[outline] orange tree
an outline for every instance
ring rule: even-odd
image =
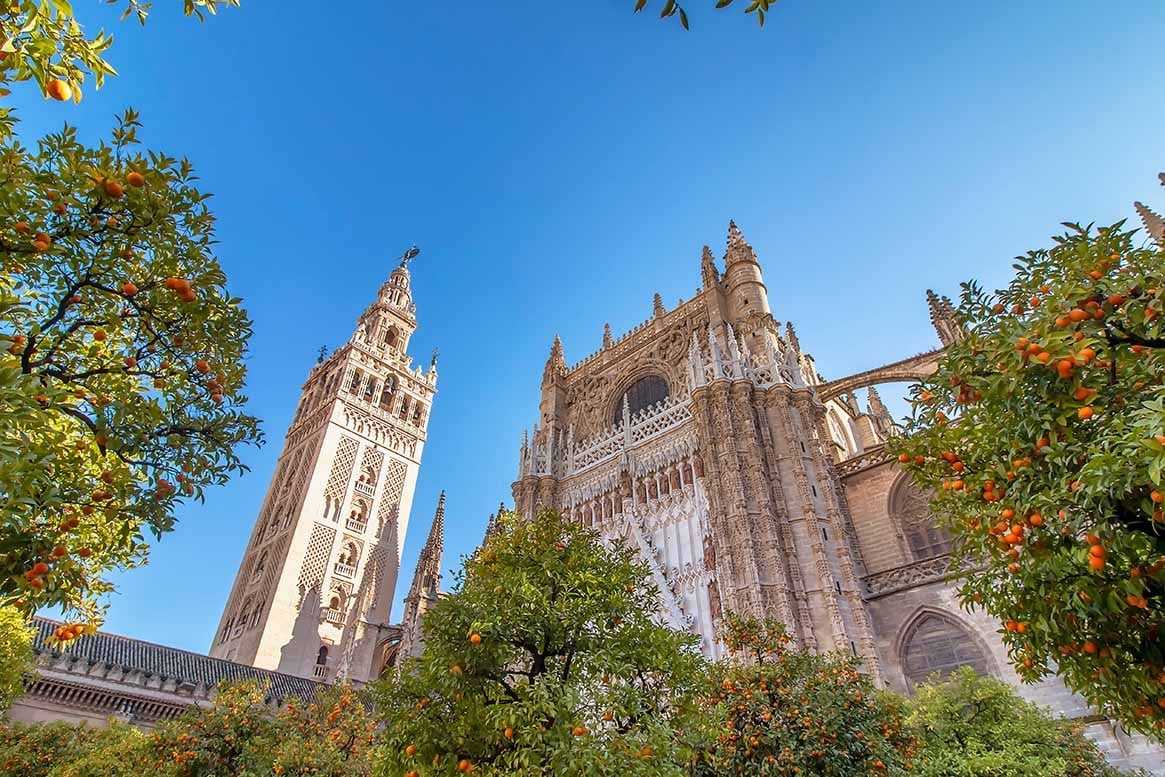
[[[39,724],[0,723],[0,774],[18,774],[24,777],[139,777],[146,774],[162,777],[239,777],[261,775],[332,777],[359,777],[370,774],[367,756],[375,727],[363,699],[348,687],[323,688],[311,702],[294,702],[273,715],[263,688],[254,681],[222,685],[212,707],[193,707],[178,718],[145,733],[120,723],[107,727],[55,723]]]
[[[867,676],[859,672],[856,660],[841,653],[815,654],[789,648],[790,640],[784,625],[775,620],[727,615],[723,641],[730,655],[714,666],[710,689],[688,731],[692,777],[711,777],[724,774],[773,775],[886,775],[902,773],[908,766],[916,743],[904,729],[900,698],[876,688]]]
[[[424,654],[378,684],[374,698],[386,731],[377,755],[377,774],[391,777],[449,775],[471,772],[487,775],[682,775],[672,721],[696,687],[702,662],[693,637],[654,623],[660,600],[646,566],[636,560],[635,551],[621,544],[605,545],[595,531],[564,521],[553,511],[543,511],[531,522],[505,516],[500,529],[466,564],[454,592],[426,614]]]
[[[235,451],[240,443],[260,441],[256,420],[243,412],[244,353],[252,326],[238,299],[231,296],[214,252],[213,218],[189,162],[138,149],[136,116],[131,110],[120,121],[110,142],[93,148],[82,144],[71,127],[48,136],[32,152],[13,140],[0,145],[0,425],[0,602],[25,610],[56,604],[92,620],[98,595],[109,590],[104,573],[143,562],[146,554],[145,531],[159,536],[173,527],[172,511],[181,499],[201,499],[204,488],[244,469]],[[58,631],[59,638],[71,639],[84,629],[76,624]]]
[[[81,99],[81,86],[87,74],[91,74],[99,88],[107,75],[115,75],[117,71],[103,58],[114,39],[101,30],[90,38],[83,30],[69,0],[7,0],[0,8],[0,99],[8,95],[7,83],[34,79],[45,96],[62,101]],[[183,13],[202,19],[205,13],[215,13],[221,6],[237,6],[240,0],[183,0]],[[125,4],[123,18],[134,14],[144,25],[151,3],[141,0],[101,0],[107,4]],[[11,110],[0,106],[0,138],[11,130]]]
[[[981,607],[1001,621],[1003,639],[1020,676],[1030,682],[1055,672],[1097,708],[1146,733],[1165,735],[1165,494],[1165,329],[1165,253],[1121,224],[1095,229],[1072,224],[1050,249],[1033,251],[1018,260],[1015,278],[1006,289],[990,294],[973,282],[965,285],[958,313],[967,333],[947,349],[935,374],[913,389],[914,410],[904,433],[889,445],[920,486],[936,491],[930,509],[955,538],[963,604]]]

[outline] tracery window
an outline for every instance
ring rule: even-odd
[[[624,392],[630,412],[634,414],[643,409],[666,399],[669,395],[669,388],[665,379],[657,375],[648,375],[635,382]],[[617,425],[622,422],[623,406],[622,395],[614,408],[612,424]]]
[[[968,666],[981,675],[990,675],[990,666],[986,655],[973,635],[961,625],[952,619],[933,613],[925,613],[911,626],[902,647],[902,664],[904,675],[912,687],[927,680],[929,676],[936,672],[945,677],[959,667]]]
[[[891,496],[891,514],[900,526],[914,560],[924,560],[948,553],[951,549],[951,539],[949,534],[935,523],[929,509],[929,495],[920,492],[904,476]]]

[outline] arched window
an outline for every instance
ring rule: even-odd
[[[975,637],[965,628],[953,619],[936,613],[925,612],[910,625],[902,643],[901,660],[904,674],[911,687],[923,682],[936,672],[944,677],[960,667],[969,666],[984,677],[990,674],[989,660]]]
[[[316,666],[324,666],[327,662],[329,649],[327,645],[321,645],[317,654]]]
[[[368,504],[362,499],[356,499],[353,504],[352,508],[350,512],[349,520],[353,521],[362,522],[366,520],[368,512]]]
[[[357,545],[353,542],[349,542],[341,552],[339,559],[339,563],[354,567],[357,563],[359,552]]]
[[[348,392],[352,394],[358,394],[362,383],[364,375],[362,370],[357,369],[352,372],[348,387]]]
[[[661,377],[657,375],[650,375],[639,379],[624,392],[631,414],[634,414],[643,409],[666,399],[669,395],[668,383]],[[618,426],[622,421],[623,415],[623,395],[620,395],[613,412],[613,424]]]
[[[338,595],[333,595],[330,599],[329,603],[329,607],[334,610],[339,610],[341,607],[341,597]]]
[[[890,506],[891,516],[898,522],[914,560],[924,560],[948,553],[951,548],[951,540],[949,534],[943,529],[937,526],[929,510],[929,496],[917,490],[904,474],[892,491]]]
[[[389,327],[385,333],[384,339],[385,345],[391,348],[395,348],[398,341],[398,334],[395,327]]]
[[[379,405],[383,410],[390,411],[397,384],[395,376],[389,376],[384,381],[379,401]]]

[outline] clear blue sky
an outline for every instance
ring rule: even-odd
[[[177,0],[160,0],[145,30],[88,0],[75,4],[94,29],[103,17],[118,36],[110,57],[122,73],[75,108],[40,101],[27,87],[15,90],[26,141],[68,119],[95,141],[125,105],[142,112],[147,145],[192,158],[215,199],[223,266],[255,322],[248,387],[270,442],[244,454],[253,471],[180,512],[178,528],[157,546],[148,567],[120,576],[107,629],[194,650],[207,650],[305,378],[320,344],[341,344],[404,248],[415,241],[424,249],[412,272],[420,326],[412,347],[419,361],[441,347],[440,381],[393,613],[396,618],[439,491],[448,489],[446,568],[478,543],[488,515],[509,492],[522,428],[536,420],[540,375],[553,334],[561,332],[569,363],[599,348],[604,321],[618,334],[648,317],[657,290],[670,308],[697,288],[702,243],[722,255],[728,219],[733,217],[759,253],[776,318],[795,321],[802,343],[829,378],[929,349],[936,341],[922,296],[928,286],[952,295],[967,277],[1004,283],[1013,256],[1041,244],[1066,220],[1112,221],[1131,215],[1134,198],[1165,205],[1155,174],[1165,168],[1165,103],[1161,99],[1165,6],[1158,0],[941,3],[781,0],[762,31],[737,8],[715,13],[712,0],[686,0],[694,29],[631,12],[632,0],[362,3],[248,0],[202,25],[179,17]]]

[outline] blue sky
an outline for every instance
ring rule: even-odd
[[[194,650],[208,649],[305,377],[320,346],[342,343],[402,251],[415,241],[424,251],[412,268],[420,327],[412,346],[418,361],[440,347],[440,381],[393,613],[396,618],[439,491],[448,489],[446,568],[478,543],[488,514],[509,494],[522,427],[536,420],[540,375],[553,335],[560,332],[571,364],[599,347],[606,320],[617,335],[648,317],[655,291],[671,306],[698,286],[700,247],[706,243],[722,256],[728,218],[735,219],[760,256],[775,317],[795,322],[801,341],[827,377],[841,376],[934,347],[923,290],[954,294],[963,279],[1005,283],[1013,256],[1046,243],[1063,220],[1111,222],[1131,215],[1134,198],[1165,205],[1155,174],[1165,168],[1165,105],[1160,98],[1162,6],[1159,0],[942,3],[783,0],[761,30],[737,8],[716,13],[711,0],[686,0],[693,30],[631,10],[633,0],[340,3],[248,0],[202,25],[180,17],[177,0],[160,0],[145,30],[92,2],[77,5],[92,30],[103,22],[117,34],[111,58],[122,74],[75,108],[41,101],[28,87],[15,90],[25,141],[68,120],[95,142],[126,105],[141,111],[146,145],[193,159],[218,213],[222,263],[255,322],[248,389],[270,441],[244,454],[253,471],[180,512],[177,530],[156,546],[149,566],[120,576],[107,629]]]

